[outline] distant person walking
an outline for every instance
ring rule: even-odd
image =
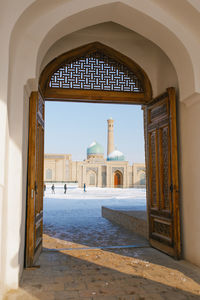
[[[67,189],[67,185],[65,183],[64,185],[64,194],[66,194]]]
[[[83,188],[84,186],[84,192],[86,192],[86,185],[85,182]]]
[[[52,190],[52,194],[55,194],[55,187],[53,183],[51,188]]]

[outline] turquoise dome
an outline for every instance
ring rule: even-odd
[[[125,157],[123,153],[117,150],[114,150],[113,152],[108,155],[107,160],[110,161],[125,161]]]
[[[100,154],[104,154],[104,150],[102,146],[98,143],[96,141],[92,143],[87,149],[87,155]]]

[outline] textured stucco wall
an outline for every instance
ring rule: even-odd
[[[167,87],[172,86],[178,88],[178,81],[175,69],[169,59],[160,48],[140,35],[117,24],[108,21],[107,23],[96,25],[80,30],[65,37],[56,42],[48,51],[43,60],[40,71],[53,59],[61,54],[83,45],[96,41],[98,41],[115,49],[132,59],[143,68],[148,75],[152,85],[154,95],[157,95],[163,92]]]

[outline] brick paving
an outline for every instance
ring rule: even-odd
[[[66,299],[87,300],[145,300],[177,299],[176,300],[200,299],[200,269],[184,261],[176,261],[164,254],[150,247],[148,248],[134,248],[103,250],[99,249],[87,250],[76,249],[59,251],[51,251],[47,248],[44,249],[38,261],[40,268],[24,270],[23,276],[20,288],[15,291],[10,291],[5,298],[7,300],[30,300],[34,299],[49,300],[62,300]],[[46,236],[44,238],[46,245],[56,248],[62,246],[62,241]]]

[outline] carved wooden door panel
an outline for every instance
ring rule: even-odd
[[[115,173],[114,176],[114,186],[116,187],[120,185],[120,175],[117,173]]]
[[[27,268],[33,266],[41,251],[42,247],[43,221],[43,176],[44,154],[44,102],[41,96],[38,92],[33,92],[30,97],[29,112],[29,139],[28,162],[28,178],[27,201],[27,209],[26,232],[26,257],[25,264]]]
[[[163,94],[155,99],[148,105],[146,107],[145,117],[146,121],[146,143],[147,151],[146,155],[147,161],[147,175],[148,181],[147,192],[148,204],[149,226],[149,234],[150,244],[154,247],[178,259],[181,255],[180,234],[179,199],[178,170],[177,143],[176,114],[176,103],[175,88],[169,88],[166,93]]]

